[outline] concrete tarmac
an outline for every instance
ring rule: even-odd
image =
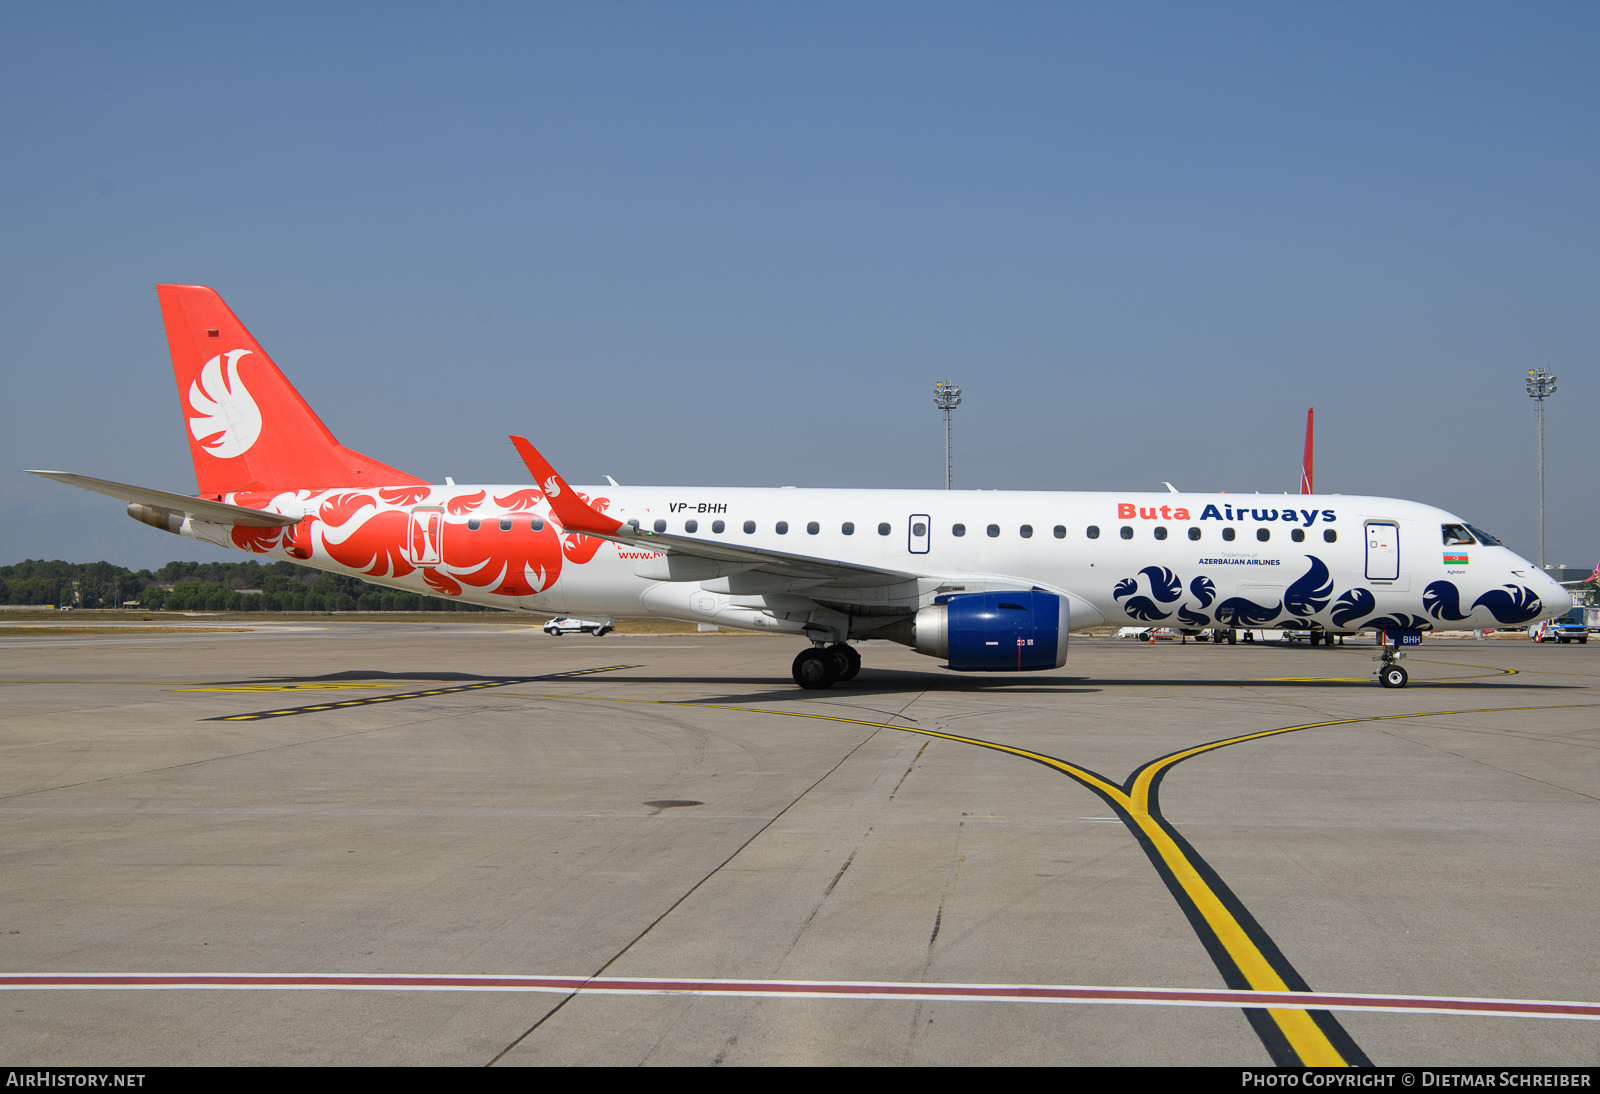
[[[1600,647],[1432,639],[1410,657],[1411,687],[1379,689],[1369,642],[1326,649],[1075,640],[1064,670],[1015,676],[955,674],[894,644],[865,643],[861,677],[825,692],[802,692],[788,679],[794,641],[725,635],[553,637],[499,618],[484,624],[310,622],[226,632],[0,636],[0,969],[5,974],[157,974],[158,987],[1,987],[0,1058],[10,1065],[341,1064],[1219,1064],[1600,1064],[1600,1023],[1559,1018],[1222,1005],[1180,995],[1163,1005],[1002,1000],[962,987],[883,999],[859,983],[1273,991],[1599,1002]],[[244,991],[183,986],[198,973],[603,978],[617,993],[513,990],[331,989],[279,983]],[[760,982],[743,996],[703,982],[652,995],[641,980]]]

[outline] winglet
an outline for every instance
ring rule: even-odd
[[[556,516],[567,531],[606,535],[614,535],[624,528],[623,524],[596,511],[580,498],[526,438],[511,434],[510,439],[528,469],[545,494]]]

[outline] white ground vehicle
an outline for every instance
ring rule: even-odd
[[[556,636],[572,633],[592,634],[596,637],[604,636],[614,628],[614,619],[608,619],[603,622],[562,616],[551,619],[544,625],[543,630],[548,634]]]
[[[1529,635],[1531,640],[1538,643],[1556,641],[1563,645],[1573,640],[1585,645],[1588,640],[1588,630],[1584,623],[1582,608],[1575,608],[1564,615],[1548,620],[1540,622],[1529,628]]]

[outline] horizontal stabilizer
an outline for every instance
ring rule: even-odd
[[[239,506],[62,472],[30,469],[29,473],[140,505],[189,516],[197,520],[217,524],[248,527],[285,527],[298,523],[303,516],[269,513]]]

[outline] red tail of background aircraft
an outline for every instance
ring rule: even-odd
[[[1314,493],[1313,484],[1313,448],[1314,408],[1308,408],[1300,490],[1303,495],[1308,495]]]

